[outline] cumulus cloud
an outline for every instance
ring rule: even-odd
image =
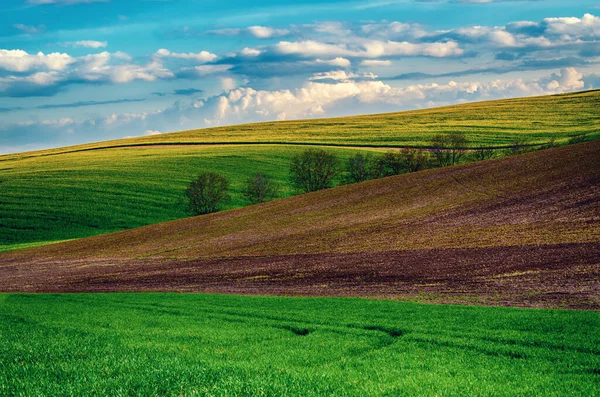
[[[201,63],[205,63],[213,61],[218,57],[214,54],[207,51],[203,51],[196,53],[175,53],[170,51],[166,49],[160,49],[155,53],[155,57],[162,58],[174,58],[188,60],[196,61]]]
[[[579,72],[574,68],[569,67],[561,70],[559,74],[553,74],[548,78],[549,82],[546,83],[546,87],[548,91],[557,92],[564,92],[569,91],[580,90],[584,88],[585,84],[583,80],[583,74]]]
[[[0,68],[12,72],[20,72],[17,74],[0,77],[0,96],[16,97],[35,96],[47,96],[54,95],[67,85],[90,83],[96,84],[103,83],[112,83],[117,84],[128,83],[136,80],[151,81],[174,78],[174,73],[157,60],[153,60],[144,65],[128,63],[129,58],[127,54],[103,52],[79,57],[72,57],[67,54],[54,53],[46,55],[41,52],[35,55],[29,54],[21,50],[0,50]],[[30,72],[25,75],[21,72]]]
[[[346,71],[317,75],[297,89],[259,90],[248,87],[234,87],[226,92],[204,99],[193,98],[188,102],[178,101],[166,109],[143,113],[124,113],[78,122],[68,118],[54,120],[32,121],[9,125],[0,125],[0,145],[10,142],[28,143],[51,137],[54,141],[67,144],[93,140],[103,140],[150,133],[256,121],[279,120],[335,116],[361,113],[391,111],[444,105],[471,101],[559,93],[588,87],[592,81],[600,82],[600,74],[585,75],[572,68],[566,68],[540,79],[526,80],[522,79],[506,80],[458,82],[450,81],[443,84],[430,83],[410,85],[406,87],[395,87],[374,78],[368,79],[363,76]],[[323,82],[322,78],[328,78],[329,82]]]
[[[72,57],[64,53],[56,53],[46,54],[39,52],[36,54],[29,54],[25,51],[21,50],[10,50],[0,49],[0,69],[15,72],[26,72],[35,69],[45,69],[55,71],[63,70],[75,61]]]
[[[286,55],[292,54],[305,57],[328,56],[377,58],[387,56],[417,56],[440,57],[449,57],[462,55],[463,51],[456,42],[452,41],[416,44],[408,42],[403,42],[367,40],[363,41],[362,45],[354,48],[347,44],[331,44],[308,40],[309,41],[290,42],[284,41],[280,42],[273,47],[275,52]]]

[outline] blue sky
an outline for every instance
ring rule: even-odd
[[[481,100],[556,93],[600,87],[600,1],[514,0],[442,0],[304,1],[122,0],[2,0],[0,12],[0,154],[127,137],[246,122],[335,116],[412,109]]]

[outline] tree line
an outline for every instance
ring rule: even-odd
[[[496,157],[500,151],[492,148],[482,148],[468,151],[469,143],[464,134],[460,133],[434,135],[428,149],[405,149],[391,150],[379,155],[358,153],[351,157],[343,165],[337,155],[324,149],[310,148],[293,156],[290,163],[289,178],[292,187],[300,193],[308,193],[333,187],[338,182],[349,184],[432,168],[450,166],[466,161],[480,161]],[[229,190],[230,182],[223,176],[215,172],[205,171],[192,181],[185,192],[189,209],[194,215],[206,214],[218,211],[221,205],[230,199]],[[278,198],[280,188],[271,177],[259,172],[249,176],[245,182],[242,194],[250,204],[259,204]],[[505,155],[518,154],[533,150],[533,146],[520,141],[516,141],[504,151]],[[547,148],[555,145],[553,140],[540,148]]]

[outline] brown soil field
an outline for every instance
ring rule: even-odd
[[[241,209],[165,223],[117,233],[0,255],[0,291],[73,292],[94,291],[165,291],[297,295],[333,295],[412,299],[427,301],[525,306],[600,309],[600,140],[502,159],[409,174],[340,187]]]

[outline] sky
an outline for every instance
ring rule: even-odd
[[[259,121],[327,117],[417,109],[474,101],[538,95],[600,88],[600,1],[530,0],[300,0],[296,1],[276,0],[1,0],[0,11],[0,154],[192,129]]]

